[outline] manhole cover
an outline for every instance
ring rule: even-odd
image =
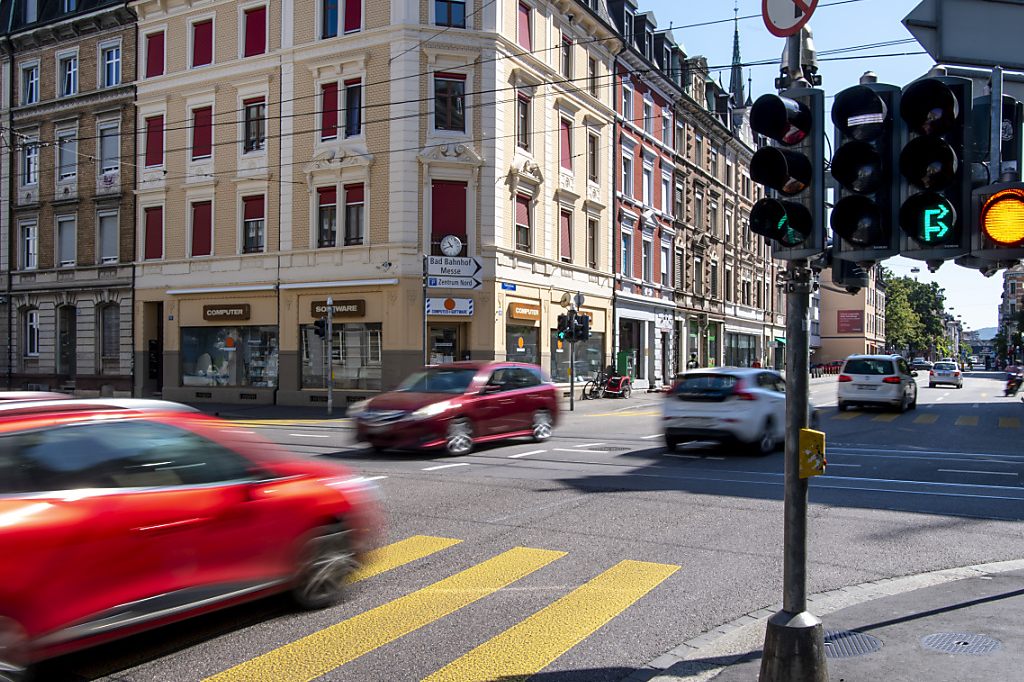
[[[628,447],[612,446],[600,446],[593,449],[610,452],[624,452],[632,450]]]
[[[1001,644],[998,640],[984,635],[972,633],[935,633],[922,638],[921,642],[924,647],[946,653],[972,655],[984,655],[992,652],[1000,648]]]
[[[880,650],[884,644],[880,639],[860,632],[844,630],[825,630],[824,637],[825,654],[827,658],[845,658],[872,653]]]

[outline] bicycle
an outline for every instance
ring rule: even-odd
[[[604,397],[604,390],[607,382],[607,378],[604,372],[598,372],[594,378],[586,382],[583,388],[582,399],[598,399]]]

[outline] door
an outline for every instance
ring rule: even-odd
[[[59,306],[57,313],[58,346],[57,353],[57,374],[72,377],[76,374],[76,361],[77,347],[76,334],[77,312],[75,306],[70,305]]]
[[[511,374],[511,394],[513,401],[510,407],[508,430],[513,431],[526,431],[532,429],[533,415],[539,410],[545,410],[550,411],[546,397],[547,392],[539,375],[527,368],[517,367],[509,370]]]
[[[429,357],[429,364],[442,364],[464,359],[460,325],[454,324],[441,325],[431,324],[428,329]]]
[[[514,412],[515,408],[514,381],[513,368],[498,367],[492,371],[481,393],[473,399],[473,420],[476,433],[482,436],[494,435],[512,430],[512,426],[515,422]]]
[[[781,376],[768,372],[758,374],[758,387],[763,389],[763,397],[768,401],[768,411],[771,416],[775,430],[774,435],[779,438],[785,438],[786,414],[786,402],[785,383]]]

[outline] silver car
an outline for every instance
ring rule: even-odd
[[[838,379],[838,411],[844,411],[851,405],[877,405],[895,407],[901,412],[917,407],[917,385],[915,379],[917,372],[912,370],[905,359],[897,355],[851,355],[845,360]]]
[[[939,384],[952,385],[959,389],[963,388],[963,379],[962,372],[956,363],[945,361],[941,361],[934,364],[933,368],[929,373],[929,388],[933,388]]]

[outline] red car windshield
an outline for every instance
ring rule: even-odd
[[[432,369],[416,373],[407,378],[396,390],[401,391],[429,393],[462,394],[467,390],[478,370],[466,368],[442,368],[440,369]]]

